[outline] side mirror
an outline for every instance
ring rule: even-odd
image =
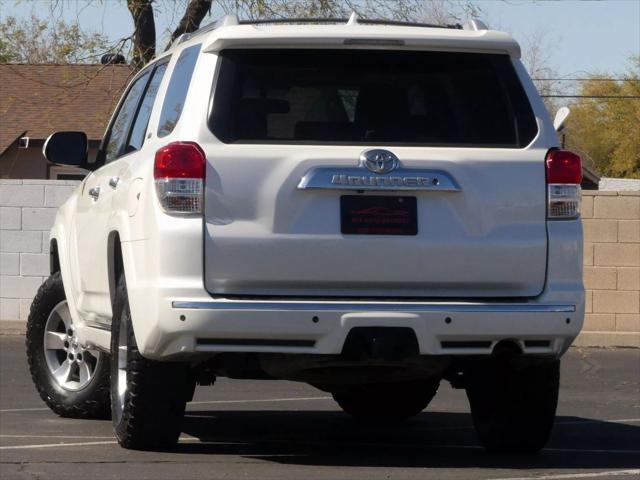
[[[566,120],[570,113],[570,109],[565,106],[559,109],[556,114],[554,120],[553,125],[554,123],[554,128],[558,133],[564,128],[564,124]]]
[[[61,165],[66,165],[89,169],[87,162],[88,152],[88,139],[84,132],[71,131],[55,132],[48,137],[43,146],[43,156],[50,162]]]

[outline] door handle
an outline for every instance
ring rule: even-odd
[[[90,189],[89,190],[89,194],[93,199],[94,201],[98,199],[100,194],[100,187],[94,187]]]
[[[111,177],[108,183],[111,188],[116,189],[119,183],[119,177]]]

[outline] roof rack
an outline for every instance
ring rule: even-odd
[[[328,18],[279,18],[248,20],[239,20],[235,14],[226,15],[215,22],[209,24],[193,32],[181,35],[175,42],[175,46],[192,38],[224,26],[243,25],[278,24],[344,24],[353,25],[357,24],[372,25],[383,25],[428,28],[437,28],[473,30],[487,30],[486,24],[480,20],[474,19],[467,21],[464,25],[458,24],[440,25],[417,22],[398,21],[392,20],[359,18],[354,11],[349,18],[334,17]]]
[[[462,26],[458,24],[448,25],[440,25],[416,22],[397,21],[381,19],[367,19],[355,17],[355,22],[353,14],[350,18],[288,18],[268,19],[246,20],[242,20],[237,23],[242,24],[289,24],[312,23],[343,24],[341,23],[352,24],[380,25],[401,26],[436,28],[462,29]]]

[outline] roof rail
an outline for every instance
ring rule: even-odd
[[[470,19],[463,25],[463,29],[466,30],[478,31],[481,30],[488,30],[488,28],[486,24],[482,21],[478,19]]]
[[[392,20],[374,19],[358,19],[358,23],[364,24],[381,25],[404,26],[416,27],[433,28],[461,29],[462,29],[462,25],[458,24],[447,24],[443,25],[433,24],[418,22],[396,21]]]
[[[308,23],[345,23],[349,20],[345,18],[331,17],[327,18],[319,17],[315,18],[311,17],[312,18],[279,18],[247,20],[240,20],[238,24],[244,25],[267,24],[285,24]]]
[[[275,24],[299,24],[307,23],[330,24],[340,24],[355,25],[359,24],[370,25],[382,25],[433,28],[462,29],[464,27],[459,24],[441,25],[417,22],[413,22],[379,19],[373,19],[359,18],[354,11],[349,18],[334,17],[326,18],[278,18],[247,20],[238,20],[237,16],[232,14],[226,15],[218,20],[202,27],[194,32],[182,34],[174,43],[175,46],[197,36],[225,26],[242,25]],[[478,20],[472,20],[466,23],[464,28],[473,30],[486,29],[486,25],[482,22]],[[475,28],[467,28],[470,24]]]
[[[245,20],[240,20],[238,24],[287,24],[310,23],[334,23],[338,24],[345,23],[349,25],[363,24],[368,25],[379,25],[402,26],[414,27],[437,28],[462,29],[461,24],[441,25],[417,22],[398,21],[394,20],[359,18],[354,11],[349,18],[332,17],[330,18],[287,18],[267,19]]]

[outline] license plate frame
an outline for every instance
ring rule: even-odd
[[[389,235],[414,236],[418,234],[417,208],[417,200],[415,196],[389,196],[367,195],[342,195],[340,199],[340,211],[341,233],[345,235]]]

